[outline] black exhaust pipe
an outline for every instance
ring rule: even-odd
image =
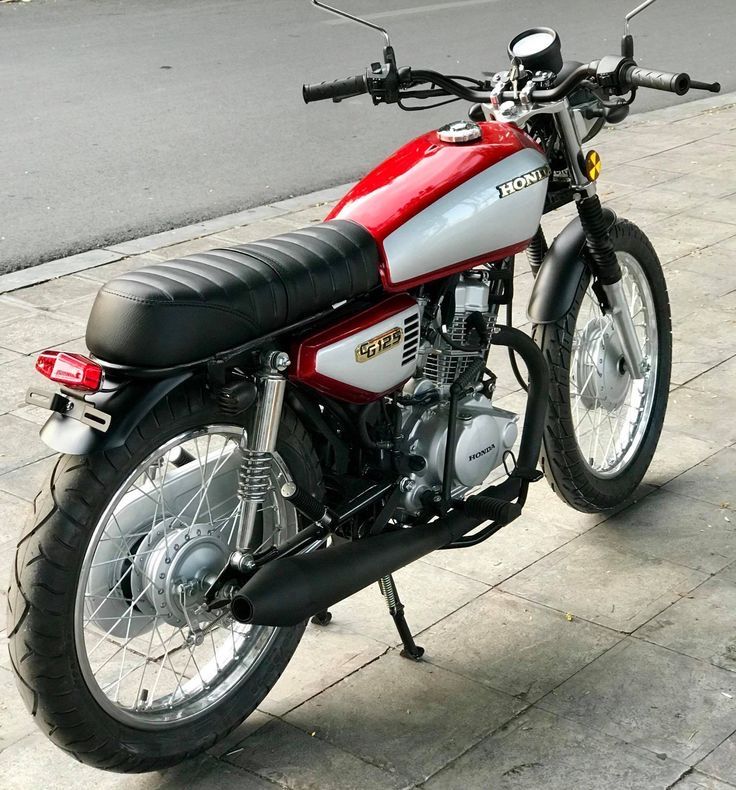
[[[501,515],[497,529],[520,514],[521,504],[510,503],[516,497],[523,504],[528,484],[533,478],[540,450],[547,404],[549,380],[546,362],[540,350],[528,336],[516,329],[501,327],[492,340],[494,344],[510,346],[521,355],[527,367],[530,381],[525,418],[525,426],[520,445],[515,475],[496,486],[491,486],[466,502],[467,511],[458,509],[426,525],[386,532],[373,537],[338,545],[313,553],[277,558],[263,565],[235,595],[231,604],[232,615],[238,622],[275,626],[293,626],[324,610],[393,572],[418,559],[457,540],[483,522]],[[481,501],[485,496],[491,499],[485,503]]]
[[[322,611],[415,560],[447,544],[482,522],[458,511],[424,526],[383,533],[367,539],[341,544],[313,553],[275,559],[259,569],[234,597],[231,604],[232,615],[238,622],[276,626],[293,626]]]

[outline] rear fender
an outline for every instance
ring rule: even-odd
[[[587,265],[584,258],[585,237],[579,217],[575,217],[556,237],[542,263],[536,278],[530,299],[527,312],[529,320],[536,324],[554,323],[567,314],[572,306],[582,274]],[[617,221],[616,215],[611,209],[603,208],[603,212],[606,223],[609,228]]]
[[[41,429],[40,435],[45,444],[57,452],[78,455],[85,455],[122,446],[139,423],[174,389],[193,376],[193,371],[179,373],[163,379],[129,379],[119,383],[110,391],[97,393],[86,398],[92,405],[111,416],[110,426],[105,433],[71,417],[54,412]]]

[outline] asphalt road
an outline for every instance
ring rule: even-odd
[[[395,107],[374,108],[366,96],[341,103],[301,104],[301,83],[354,75],[381,55],[381,40],[376,34],[318,11],[306,0],[57,0],[0,5],[0,271],[13,269],[355,179],[409,137],[465,114],[463,104],[423,113],[403,113]],[[400,64],[475,75],[504,66],[507,39],[527,26],[545,24],[558,28],[566,57],[587,60],[617,51],[625,13],[635,0],[454,0],[335,0],[349,11],[368,11],[370,19],[389,27]],[[687,71],[699,79],[720,79],[726,91],[735,90],[733,0],[661,0],[634,22],[639,62],[655,68]],[[678,101],[673,95],[641,91],[637,112]]]

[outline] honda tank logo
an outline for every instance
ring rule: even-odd
[[[550,176],[551,171],[549,166],[545,165],[497,186],[501,198],[507,197]]]
[[[495,449],[496,445],[492,443],[491,445],[482,450],[472,454],[470,454],[468,460],[471,461],[475,460],[485,455]]]

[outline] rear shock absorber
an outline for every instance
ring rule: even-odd
[[[291,364],[288,355],[283,352],[275,352],[270,355],[267,371],[260,379],[260,397],[258,401],[253,429],[250,438],[243,432],[240,445],[242,459],[239,473],[238,494],[242,502],[238,540],[238,548],[246,547],[252,533],[259,506],[265,501],[271,486],[271,471],[273,456],[276,446],[286,384],[286,379],[281,373]]]

